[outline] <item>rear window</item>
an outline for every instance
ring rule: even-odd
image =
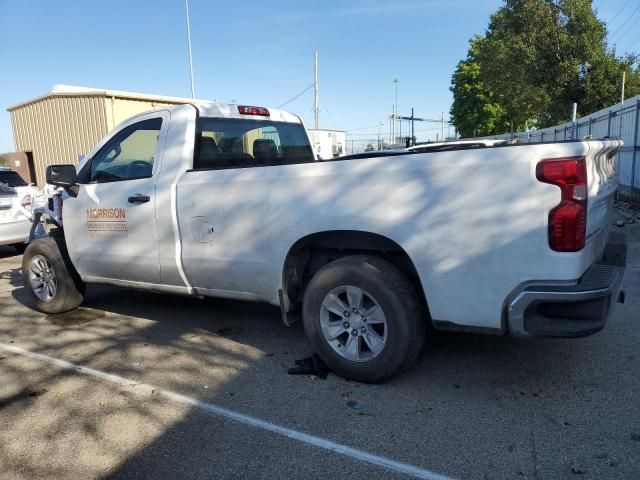
[[[28,185],[17,172],[11,171],[0,171],[0,183],[4,183],[10,187],[20,187]]]
[[[194,161],[194,169],[213,169],[236,168],[304,163],[314,161],[314,156],[304,128],[301,124],[281,122],[273,122],[266,120],[222,119],[202,118],[199,122]]]

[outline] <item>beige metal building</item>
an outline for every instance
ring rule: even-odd
[[[76,164],[80,156],[89,152],[108,132],[122,121],[135,114],[164,106],[205,101],[187,98],[162,96],[131,92],[113,91],[63,85],[55,85],[48,94],[13,106],[6,109],[10,112],[16,151],[32,153],[37,185],[43,185],[46,166],[52,164]]]

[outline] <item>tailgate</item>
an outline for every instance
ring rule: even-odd
[[[586,160],[588,187],[588,203],[586,235],[587,244],[593,242],[602,243],[603,248],[611,220],[615,193],[618,187],[618,175],[616,163],[616,156],[623,143],[621,140],[614,139],[610,140],[589,140]],[[597,247],[596,251],[601,250]]]

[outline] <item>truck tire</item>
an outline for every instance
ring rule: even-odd
[[[307,337],[318,355],[333,371],[347,378],[370,383],[380,382],[409,366],[416,360],[424,344],[426,319],[415,288],[399,270],[389,262],[373,256],[358,255],[341,258],[326,265],[315,274],[307,286],[303,300],[303,323]]]
[[[85,286],[69,259],[63,237],[45,237],[34,240],[27,248],[23,256],[22,269],[24,287],[36,309],[42,312],[52,314],[62,313],[76,308],[83,302],[85,291]]]

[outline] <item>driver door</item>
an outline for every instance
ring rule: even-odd
[[[64,213],[65,235],[74,264],[83,278],[122,280],[155,284],[160,283],[157,228],[155,210],[155,189],[161,161],[169,116],[169,112],[156,112],[143,116],[139,116],[126,124],[116,133],[88,160],[79,173],[80,188],[77,197],[65,202]]]

